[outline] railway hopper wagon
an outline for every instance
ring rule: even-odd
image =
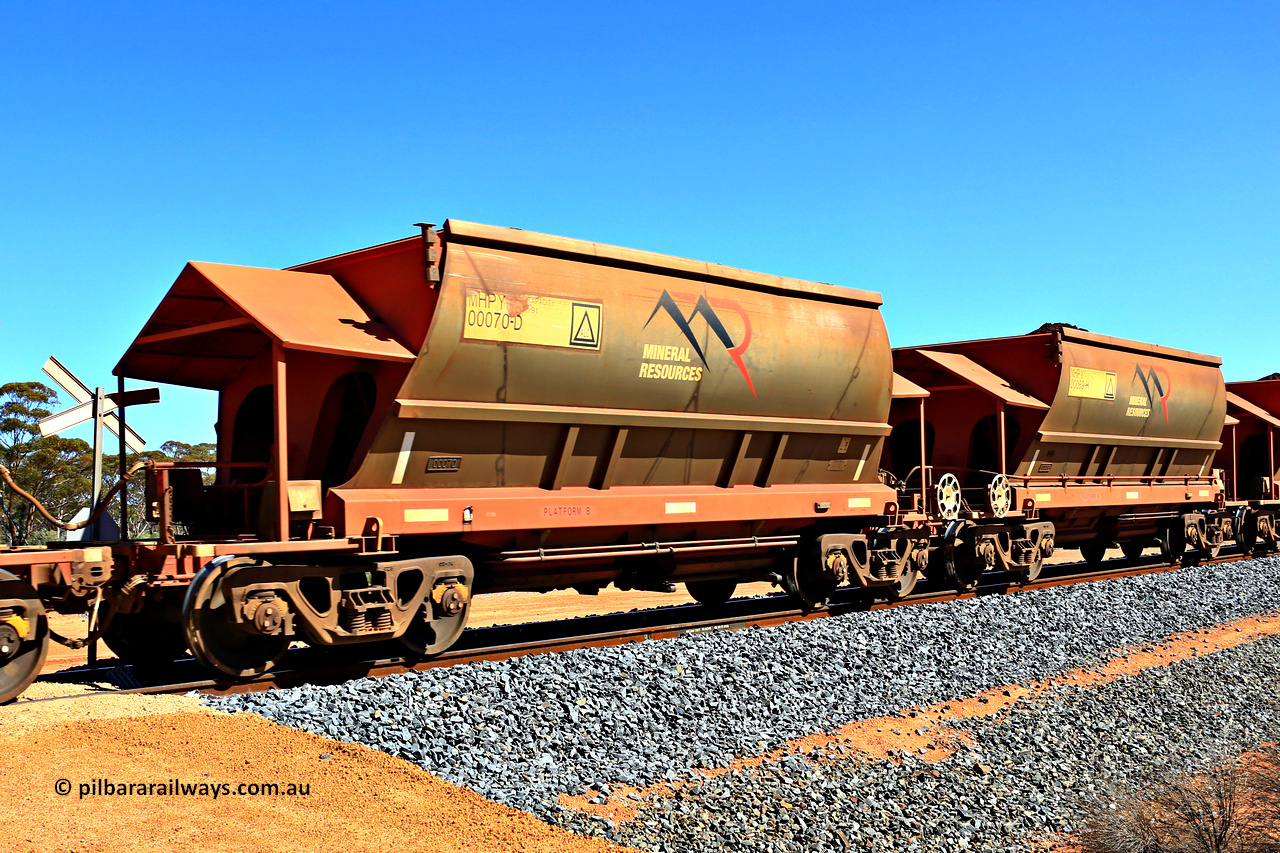
[[[1227,383],[1228,418],[1224,444],[1214,463],[1227,472],[1229,505],[1235,509],[1234,521],[1237,545],[1248,554],[1258,548],[1274,551],[1280,548],[1280,531],[1277,527],[1277,518],[1280,514],[1280,486],[1278,462],[1280,446],[1280,379]]]
[[[0,553],[0,606],[13,615],[0,700],[15,696],[35,674],[48,639],[43,606],[75,611],[101,600],[103,638],[122,658],[137,663],[171,660],[187,648],[208,667],[234,677],[269,670],[294,640],[322,646],[397,640],[413,654],[438,654],[459,637],[474,593],[573,587],[589,594],[610,583],[626,588],[669,590],[680,581],[704,603],[724,600],[740,580],[771,578],[812,607],[843,583],[894,589],[927,561],[929,529],[922,514],[901,512],[898,492],[878,477],[893,388],[891,350],[875,293],[760,274],[646,252],[452,220],[402,240],[282,270],[194,262],[188,264],[115,368],[123,390],[125,377],[213,390],[218,393],[217,464],[160,463],[146,470],[146,504],[159,540],[85,544],[80,550]]]
[[[1028,335],[895,349],[895,370],[928,394],[894,400],[885,465],[905,493],[914,492],[948,522],[936,560],[963,587],[991,567],[1031,574],[1039,570],[1031,552],[1038,543],[1041,557],[1058,545],[1078,547],[1087,561],[1096,565],[1112,542],[1133,558],[1149,544],[1159,544],[1167,559],[1179,559],[1188,546],[1212,555],[1233,532],[1221,471],[1214,469],[1228,400],[1217,357],[1094,334],[1064,326],[1051,326]],[[973,514],[977,508],[989,513],[987,522]],[[1031,519],[1052,522],[1040,530]]]

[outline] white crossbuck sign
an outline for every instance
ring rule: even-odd
[[[94,418],[95,393],[54,358],[50,357],[43,366],[43,371],[75,400],[77,404],[40,420],[38,425],[43,436],[55,435]],[[125,392],[123,401],[118,400],[118,393],[104,394],[101,406],[102,426],[119,436],[122,426],[116,411],[122,405],[137,405],[159,401],[159,388],[148,388]],[[129,449],[137,453],[145,447],[146,441],[130,427],[123,425],[125,442]]]

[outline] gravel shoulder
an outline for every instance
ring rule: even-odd
[[[708,779],[776,763],[792,755],[807,755],[819,761],[842,757],[852,761],[879,759],[901,764],[906,757],[929,764],[945,762],[976,743],[966,728],[956,728],[965,721],[993,721],[1011,713],[1015,705],[1055,700],[1063,689],[1088,689],[1190,659],[1280,635],[1280,615],[1247,618],[1177,635],[1157,643],[1122,651],[1111,659],[1087,668],[1069,671],[1042,681],[993,688],[963,699],[902,710],[892,715],[859,720],[831,732],[822,732],[787,742],[785,746],[764,755],[740,758],[725,767],[701,768],[697,771]],[[607,796],[594,789],[575,797],[561,795],[560,802],[572,810],[622,823],[637,819],[637,800],[677,796],[696,782],[683,780],[640,788],[613,785]]]
[[[952,756],[930,763],[906,747],[870,760],[851,743],[838,743],[821,761],[788,752],[789,745],[869,720],[967,699],[994,689],[1047,683],[1074,670],[1097,671],[1116,654],[1183,633],[1253,616],[1280,613],[1280,559],[1264,559],[1023,593],[855,614],[773,628],[695,635],[641,644],[483,663],[321,688],[302,688],[207,701],[220,707],[252,710],[283,724],[376,747],[493,799],[570,828],[649,850],[842,850],[857,839],[877,849],[1015,849],[1033,838],[1068,828],[1076,790],[1096,792],[1128,772],[1149,772],[1150,747],[1136,753],[1099,740],[1099,754],[1056,755],[1053,745],[1070,742],[1071,728],[1111,725],[1136,713],[1133,708],[1178,708],[1168,734],[1183,746],[1169,760],[1201,758],[1217,729],[1202,720],[1229,713],[1247,721],[1228,745],[1280,736],[1248,708],[1269,707],[1277,690],[1274,676],[1253,684],[1231,664],[1273,643],[1268,638],[1088,687],[1056,686],[1042,694],[1107,696],[1083,718],[1057,713],[1053,702],[1020,698],[998,719],[1047,720],[1043,752],[1007,758],[1000,741],[988,746],[976,720],[947,723],[959,733]],[[987,826],[1004,807],[965,783],[975,800],[955,803],[939,795],[937,779],[994,779],[1008,768],[1007,779],[1065,779],[1071,784],[1024,795],[1016,819],[1005,814],[998,832]],[[1212,704],[1197,715],[1159,689],[1157,673],[1177,670],[1235,686],[1227,695],[1186,689],[1181,695]],[[617,788],[640,817],[627,823],[565,807],[566,796],[606,806]],[[666,785],[679,793],[656,797],[651,788]],[[1142,696],[1124,692],[1132,684],[1148,685]],[[709,779],[703,770],[735,768]],[[1223,671],[1195,667],[1213,660]]]

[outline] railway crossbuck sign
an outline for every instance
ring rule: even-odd
[[[93,489],[90,513],[96,508],[101,492],[103,465],[103,427],[120,437],[123,444],[136,453],[142,450],[147,442],[124,423],[116,412],[126,406],[160,402],[159,388],[147,388],[124,391],[122,385],[120,391],[108,394],[100,386],[93,391],[52,356],[42,367],[43,371],[76,401],[75,405],[41,419],[38,423],[42,436],[52,436],[90,420],[94,421],[94,443]],[[89,539],[99,539],[99,526],[96,522],[89,530]]]

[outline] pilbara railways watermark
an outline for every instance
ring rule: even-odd
[[[61,777],[54,783],[54,792],[60,796],[69,796],[76,792],[78,800],[93,797],[197,797],[214,799],[239,796],[259,797],[306,796],[311,795],[311,784],[294,782],[242,782],[238,783],[216,782],[188,782],[177,779],[158,781],[118,781],[107,778],[96,778],[76,783]]]

